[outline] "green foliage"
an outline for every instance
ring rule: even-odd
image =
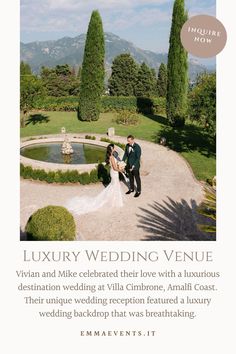
[[[129,126],[132,125],[137,125],[139,123],[139,119],[138,115],[134,113],[127,110],[123,110],[118,113],[117,114],[115,121],[117,124]]]
[[[113,144],[119,147],[124,150],[126,145],[118,142],[115,142],[113,141],[108,138],[101,138],[100,141],[110,143],[108,144]]]
[[[106,96],[102,97],[102,111],[104,112],[108,112],[113,111],[118,112],[125,109],[131,111],[136,112],[137,108],[137,101],[136,97],[132,96],[124,97],[126,96]]]
[[[191,166],[196,178],[202,181],[215,176],[216,172],[215,145],[215,139],[205,130],[195,122],[191,122],[187,119],[184,127],[180,129],[172,128],[169,123],[164,114],[147,115],[139,114],[140,120],[140,124],[132,127],[132,133],[136,138],[152,142],[156,141],[159,143],[161,137],[165,137],[167,141],[167,146],[178,152],[188,161]],[[78,137],[78,132],[81,134],[91,132],[99,134],[103,134],[107,132],[108,128],[114,126],[117,135],[126,137],[130,133],[125,126],[117,125],[113,123],[116,114],[111,112],[101,114],[101,119],[97,122],[85,122],[77,121],[75,112],[45,112],[48,118],[47,122],[45,120],[40,124],[33,124],[31,121],[25,128],[20,131],[22,138],[26,137],[29,139],[35,136],[50,134],[58,134],[61,130],[62,126],[66,127],[67,133],[73,133],[75,137]],[[154,139],[158,134],[158,140]],[[158,103],[160,98],[156,99]]]
[[[31,70],[29,65],[23,62],[21,62],[20,67],[20,109],[23,114],[22,113],[21,120],[21,127],[25,127],[25,119],[27,114],[34,106],[37,97],[44,94],[44,91],[41,82],[38,77],[32,74]]]
[[[184,127],[186,119],[186,116],[185,116],[178,114],[173,114],[172,118],[173,117],[171,124],[173,127],[178,128]]]
[[[22,163],[20,166],[20,174],[22,178],[27,179],[37,180],[44,181],[48,183],[58,183],[62,184],[69,183],[75,183],[86,184],[95,183],[99,182],[98,172],[97,168],[93,170],[88,173],[80,173],[76,170],[71,170],[63,171],[59,170],[46,172],[45,170],[41,169],[34,169],[30,166],[24,166]]]
[[[85,139],[92,140],[96,140],[96,137],[95,136],[85,135]]]
[[[59,206],[50,206],[52,205],[39,209],[30,217],[27,223],[26,228],[27,237],[31,240],[42,241],[71,241],[75,240],[76,232],[76,227],[75,222],[73,217],[66,208]]]
[[[152,114],[156,114],[156,115],[160,114],[164,114],[165,116],[166,112],[166,98],[164,97],[157,97],[159,98],[154,98],[153,101],[152,110]]]
[[[104,90],[104,86],[105,70],[104,66],[105,50],[105,46],[103,29],[102,20],[98,11],[93,11],[90,21],[87,34],[84,55],[82,67],[81,78],[81,87],[79,101],[79,118],[84,121],[91,121],[98,120],[101,108],[101,97]]]
[[[203,125],[206,130],[209,131],[212,136],[216,135],[216,73],[205,73],[198,76],[196,84],[192,89],[189,95],[189,113],[190,119],[198,122]]]
[[[198,225],[200,229],[201,230],[208,233],[215,233],[216,231],[216,190],[209,186],[205,188],[205,197],[204,201],[200,206],[198,210],[199,214],[200,214],[204,216],[211,221],[211,224],[207,223]]]
[[[58,65],[53,68],[42,67],[41,72],[41,76],[42,84],[45,89],[48,96],[60,97],[62,96],[75,95],[75,96],[79,94],[80,79],[76,76],[74,68],[70,68],[68,64]]]
[[[167,91],[167,66],[163,63],[161,63],[160,67],[159,67],[157,83],[157,93],[159,97],[166,97]]]
[[[165,98],[159,97],[147,98],[143,97],[139,97],[109,96],[103,96],[101,100],[101,112],[118,112],[124,110],[128,110],[132,112],[137,112],[151,114],[159,114],[165,112],[166,104]],[[71,96],[67,96],[63,97],[51,97],[37,98],[34,104],[34,109],[52,111],[68,111],[75,112],[78,108],[78,104],[77,97]]]
[[[188,55],[186,50],[183,47],[181,43],[180,34],[183,25],[187,19],[187,14],[185,11],[185,4],[184,0],[175,0],[173,9],[172,22],[169,44],[167,72],[168,77],[167,82],[167,108],[166,106],[167,117],[170,123],[173,125],[175,124],[174,119],[176,115],[181,116],[186,116],[187,104],[188,76],[188,63],[187,59]]]
[[[125,54],[121,54],[114,58],[112,66],[112,73],[108,85],[110,92],[110,96],[135,96],[135,88],[137,80],[138,66],[135,61],[130,54],[126,53]]]
[[[30,75],[30,76],[32,75],[32,71],[30,65],[28,63],[21,61],[20,64],[20,75],[23,76]]]
[[[137,77],[137,81],[135,87],[135,96],[140,97],[152,97],[156,92],[156,81],[157,83],[156,76],[155,71],[154,71],[150,68],[143,62],[139,68],[138,70]]]
[[[40,97],[35,100],[33,109],[52,111],[67,111],[76,112],[78,108],[78,98],[75,96],[66,96],[58,97],[49,96],[45,97]]]

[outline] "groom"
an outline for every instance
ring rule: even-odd
[[[127,140],[128,144],[126,145],[125,152],[123,157],[123,161],[127,160],[127,164],[126,168],[129,175],[130,184],[130,188],[128,192],[126,192],[126,194],[130,194],[130,193],[134,192],[134,178],[137,186],[137,190],[134,196],[136,198],[140,196],[141,192],[141,188],[140,169],[141,147],[134,141],[134,137],[130,134],[127,138]]]

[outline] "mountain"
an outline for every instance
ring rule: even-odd
[[[52,67],[61,64],[68,64],[77,67],[82,64],[86,36],[84,33],[73,38],[69,37],[65,37],[57,40],[39,41],[28,43],[20,43],[20,56],[22,60],[30,64],[30,65],[34,73],[39,73],[42,66]],[[132,43],[123,39],[112,33],[105,33],[106,53],[106,66],[107,76],[110,75],[113,58],[122,53],[130,53],[137,62],[140,63],[144,62],[151,67],[158,70],[161,62],[167,63],[167,53],[157,53],[147,50],[143,50],[137,47]],[[207,68],[196,61],[197,60],[189,59],[189,69],[190,79],[193,80],[199,72],[207,71]]]

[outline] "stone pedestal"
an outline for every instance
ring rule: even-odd
[[[115,128],[114,127],[110,127],[108,130],[108,137],[113,137],[115,134]]]

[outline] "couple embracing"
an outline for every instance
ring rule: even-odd
[[[129,189],[125,194],[132,194],[135,190],[135,181],[137,188],[134,197],[136,198],[141,195],[140,163],[141,155],[141,148],[135,141],[133,136],[129,135],[127,138],[127,143],[122,161],[118,155],[113,144],[108,145],[106,155],[106,164],[110,165],[110,171],[111,181],[109,185],[101,192],[97,196],[93,197],[83,196],[85,197],[75,197],[67,202],[66,207],[68,209],[76,215],[80,215],[95,211],[105,206],[111,208],[123,206],[123,199],[120,181],[119,178],[119,173],[121,173],[125,176],[125,180],[129,179],[128,185]]]

